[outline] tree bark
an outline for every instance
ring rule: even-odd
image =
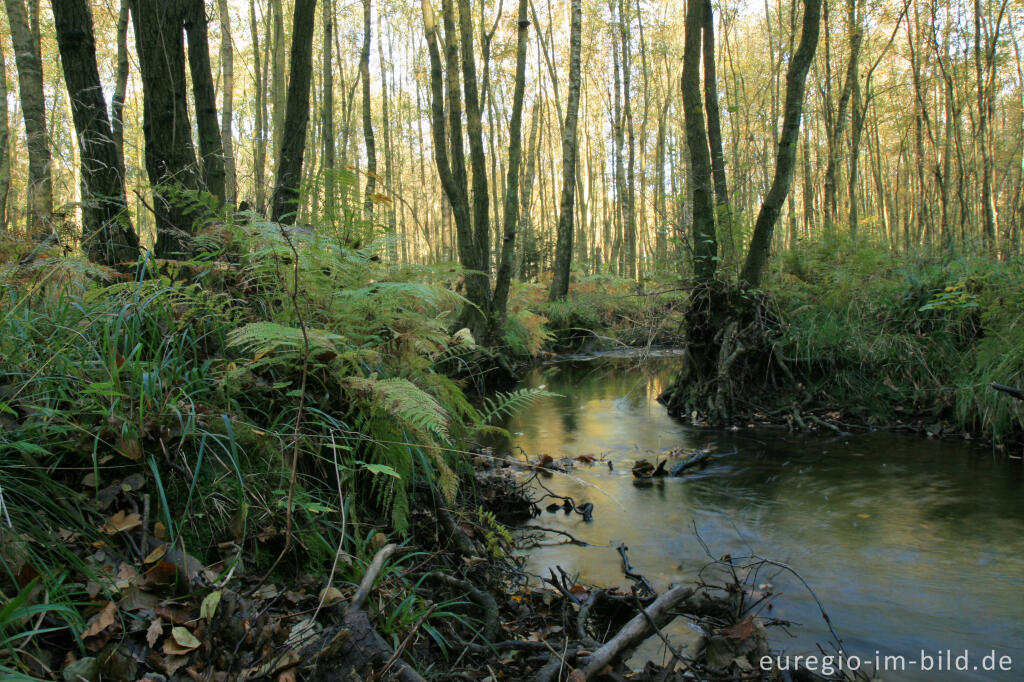
[[[324,172],[324,181],[325,201],[323,219],[333,226],[337,213],[337,205],[335,195],[335,170],[336,166],[334,112],[333,46],[334,24],[334,0],[326,0],[322,10],[324,43],[322,59],[323,77],[323,90],[321,114],[322,165]]]
[[[712,281],[716,270],[717,244],[715,226],[715,214],[712,196],[712,173],[708,137],[706,130],[700,84],[701,36],[704,24],[705,3],[699,0],[688,3],[685,26],[685,41],[681,90],[687,139],[691,162],[691,185],[693,196],[693,262],[694,274],[698,282],[705,283]]]
[[[255,104],[253,152],[255,195],[255,209],[262,213],[265,209],[265,199],[266,195],[265,184],[266,146],[267,97],[266,92],[267,72],[269,59],[261,60],[258,25],[255,8],[255,0],[249,0],[250,35],[252,44],[255,85]]]
[[[527,17],[527,0],[519,0],[518,27],[515,80],[512,111],[509,127],[509,157],[504,202],[504,234],[495,287],[493,306],[495,315],[500,321],[505,315],[513,265],[516,237],[519,226],[519,179],[521,163],[522,112],[525,88],[525,79],[529,21]]]
[[[224,163],[225,200],[233,206],[237,201],[237,187],[236,164],[233,141],[233,111],[234,67],[231,22],[228,0],[218,0],[218,5],[221,33],[220,55],[222,76],[221,135]]]
[[[0,231],[8,228],[7,210],[11,179],[11,166],[9,142],[10,138],[7,98],[7,72],[4,45],[0,41]]]
[[[117,69],[115,79],[115,88],[112,99],[111,108],[111,123],[112,133],[118,156],[123,161],[124,157],[123,142],[123,116],[127,86],[130,68],[127,45],[127,35],[129,20],[129,5],[128,0],[121,0],[117,26]]]
[[[23,0],[4,0],[7,12],[18,75],[20,101],[25,125],[28,156],[28,214],[26,222],[26,232],[34,239],[44,239],[50,236],[53,230],[51,222],[52,204],[51,158],[47,134],[45,102],[43,87],[43,72],[38,47]]]
[[[108,265],[135,260],[138,255],[139,242],[128,218],[124,186],[124,165],[113,137],[97,68],[92,16],[87,0],[53,0],[52,7],[62,65],[69,94],[80,153],[82,192],[82,247],[91,260]]]
[[[703,35],[704,92],[707,129],[714,189],[717,218],[727,244],[726,249],[734,248],[731,216],[721,129],[715,61],[714,21],[711,0],[704,0]],[[731,250],[726,252],[732,254]]]
[[[760,284],[771,244],[774,227],[789,189],[795,164],[796,155],[807,75],[816,50],[820,28],[821,8],[822,0],[805,0],[803,26],[799,45],[791,60],[787,73],[787,84],[783,124],[777,152],[775,172],[771,187],[762,204],[756,221],[749,251],[740,279],[747,286],[757,288]]]
[[[625,262],[625,277],[635,280],[637,263],[637,226],[635,200],[635,167],[636,161],[635,128],[632,114],[631,61],[631,44],[629,7],[624,0],[620,0],[619,13],[619,25],[622,54],[623,94],[623,115],[626,129],[627,145],[625,192],[620,198],[623,210],[623,258]]]
[[[451,215],[454,220],[460,261],[465,268],[477,271],[466,274],[466,295],[471,304],[466,306],[458,322],[468,328],[475,339],[483,341],[488,333],[488,317],[492,303],[489,280],[486,274],[478,268],[478,251],[475,246],[473,219],[470,210],[462,133],[462,99],[459,86],[459,42],[455,25],[454,6],[452,0],[442,0],[442,19],[446,36],[445,64],[443,68],[439,47],[438,20],[428,0],[422,0],[423,22],[430,63],[431,124],[434,159],[442,186],[451,208]],[[464,37],[472,38],[471,26],[464,26]],[[445,124],[445,106],[447,102],[448,125]]]
[[[581,49],[582,15],[581,0],[572,0],[572,13],[570,35],[570,61],[568,97],[562,135],[562,149],[563,173],[553,279],[549,297],[551,301],[563,299],[568,294],[572,252],[574,206],[576,183],[577,132],[581,74]]]
[[[280,157],[278,161],[273,207],[273,220],[290,224],[295,222],[299,206],[299,189],[310,109],[309,103],[312,69],[312,51],[316,0],[296,0],[293,17],[293,29],[288,90]]]
[[[189,0],[184,23],[188,41],[188,58],[193,90],[203,186],[222,204],[225,200],[225,161],[220,128],[217,118],[217,109],[209,50],[205,0]]]
[[[364,209],[367,214],[372,214],[373,210],[377,168],[376,157],[376,148],[371,115],[371,94],[369,68],[369,63],[371,40],[371,0],[362,0],[363,10],[363,41],[361,50],[359,67],[362,84],[362,120],[364,136],[366,157],[366,180],[364,202]]]
[[[191,249],[191,234],[195,229],[198,216],[189,210],[189,203],[181,197],[181,190],[198,190],[201,185],[188,115],[183,32],[184,8],[182,2],[152,2],[145,0],[129,0],[143,87],[143,129],[145,141],[145,162],[153,193],[157,235],[155,253],[158,258],[176,258],[187,256]]]

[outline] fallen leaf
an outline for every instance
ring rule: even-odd
[[[89,627],[81,634],[83,640],[96,636],[108,627],[114,623],[117,610],[117,605],[110,600]]]
[[[188,657],[184,655],[171,654],[166,656],[164,659],[164,669],[168,676],[174,675],[188,661]]]
[[[582,671],[578,669],[573,669],[570,673],[567,679],[567,682],[585,682],[586,678]]]
[[[860,513],[856,515],[859,517],[857,518],[865,519],[870,518],[871,514],[864,513]]]
[[[162,634],[163,622],[161,618],[157,616],[151,623],[146,634],[146,640],[151,648],[155,647],[156,642]]]
[[[271,599],[279,595],[279,590],[274,585],[267,583],[254,592],[252,596],[259,599]]]
[[[155,562],[162,558],[166,553],[167,549],[167,545],[163,544],[158,546],[147,555],[143,561],[144,564],[150,564]]]
[[[163,523],[159,522],[155,522],[153,534],[157,539],[164,540],[166,539],[166,528]]]
[[[587,589],[579,584],[576,584],[571,587],[569,591],[576,600],[581,602],[585,600],[589,594]]]
[[[343,596],[340,590],[333,586],[329,586],[321,590],[319,597],[322,604],[327,605],[343,598]]]
[[[174,564],[166,561],[160,561],[148,569],[144,575],[142,581],[142,585],[161,585],[166,586],[175,584],[177,580],[178,570]]]
[[[171,636],[164,644],[163,649],[164,653],[170,655],[181,655],[189,652],[199,647],[201,643],[187,628],[181,626],[177,626],[172,629]]]
[[[141,526],[141,516],[137,513],[126,514],[124,510],[120,510],[114,515],[108,519],[100,529],[104,533],[110,535],[120,532],[123,532]]]
[[[748,615],[744,620],[729,627],[723,629],[718,632],[723,635],[737,641],[742,641],[747,639],[753,635],[755,631],[755,627],[753,621],[752,616]]]
[[[157,606],[154,610],[156,615],[166,619],[176,625],[180,625],[192,620],[188,611],[179,604],[169,602]]]
[[[208,594],[203,600],[200,607],[200,618],[206,618],[208,621],[212,619],[216,611],[222,596],[222,592],[218,590]]]

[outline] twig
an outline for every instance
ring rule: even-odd
[[[388,661],[384,665],[379,674],[381,680],[387,679],[387,673],[400,657],[411,641],[413,637],[425,621],[433,612],[437,608],[437,604],[431,604],[429,608],[421,615],[408,634],[404,639]]]
[[[325,588],[311,619],[315,621],[319,613],[323,606],[328,593],[328,589],[332,585],[339,558],[344,552],[343,548],[345,537],[346,517],[344,497],[340,480],[340,470],[337,458],[337,447],[332,447],[332,454],[335,467],[337,490],[339,498],[339,507],[341,518],[341,526],[338,546],[336,550],[330,573],[325,584]],[[331,436],[332,446],[335,445],[332,431]],[[350,562],[350,557],[346,554],[346,562]]]
[[[302,334],[303,342],[303,350],[298,403],[296,413],[286,510],[285,543],[280,553],[257,585],[257,589],[263,584],[292,546],[293,538],[293,504],[297,473],[297,467],[300,451],[302,418],[304,414],[306,388],[309,368],[310,347],[307,328],[298,302],[299,272],[299,256],[298,251],[283,225],[278,223],[281,234],[292,253],[293,261],[293,277],[292,290],[288,294]]]
[[[385,546],[378,551],[367,569],[356,593],[353,597],[345,611],[351,611],[362,608],[372,589],[373,585],[380,573],[386,561],[399,550],[399,545],[392,543]]]

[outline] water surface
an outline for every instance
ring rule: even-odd
[[[825,606],[848,652],[872,660],[876,653],[907,656],[907,669],[886,679],[1024,680],[1024,479],[1021,467],[972,444],[879,433],[846,437],[800,436],[772,430],[714,431],[694,429],[670,417],[655,399],[668,382],[675,359],[648,360],[643,368],[631,361],[609,358],[558,363],[537,369],[526,380],[563,396],[539,400],[509,422],[514,444],[533,457],[594,454],[611,462],[573,468],[572,475],[547,477],[544,484],[560,494],[595,503],[594,521],[586,524],[580,516],[544,513],[533,523],[570,532],[594,547],[559,546],[531,549],[527,567],[537,574],[557,565],[593,583],[627,586],[614,547],[625,542],[633,567],[660,588],[677,581],[688,581],[710,561],[701,540],[715,556],[759,555],[790,564],[809,582]],[[770,629],[773,645],[792,653],[816,653],[816,643],[829,641],[829,632],[810,595],[791,575],[759,575],[779,592],[769,615],[801,624],[788,630]],[[704,447],[711,443],[722,455],[697,475],[636,487],[630,469],[636,458],[655,460],[671,449]],[[955,656],[969,650],[972,666],[988,653],[1013,656],[1014,672],[921,672],[916,664],[922,650],[931,653],[950,649]]]

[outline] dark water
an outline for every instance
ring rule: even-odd
[[[660,589],[673,581],[690,581],[709,560],[701,539],[715,556],[756,554],[786,563],[800,572],[821,599],[845,645],[844,651],[872,661],[876,654],[906,656],[905,671],[884,673],[884,679],[1024,680],[1024,479],[1020,464],[994,457],[989,450],[961,442],[936,442],[913,436],[870,434],[842,438],[795,436],[781,430],[699,431],[669,417],[655,399],[669,379],[674,359],[649,360],[643,368],[623,359],[553,364],[536,370],[526,381],[565,396],[539,400],[508,423],[514,443],[535,458],[545,453],[555,457],[595,454],[613,462],[576,466],[569,476],[551,476],[544,483],[558,493],[595,504],[594,522],[587,524],[580,516],[544,513],[533,523],[569,531],[593,547],[560,546],[531,549],[527,567],[540,574],[555,564],[593,583],[626,586],[615,547],[624,541],[633,565]],[[764,571],[756,581],[772,583],[778,596],[769,615],[801,624],[788,632],[773,627],[769,632],[773,645],[790,653],[817,653],[816,644],[829,642],[829,632],[810,595],[792,576]],[[633,485],[631,462],[675,448],[699,448],[712,442],[723,455],[697,475],[682,479],[662,479],[645,488]],[[951,649],[953,658],[967,651],[978,671],[921,672],[921,650],[931,655]],[[1012,656],[1013,671],[983,672],[984,656]]]

